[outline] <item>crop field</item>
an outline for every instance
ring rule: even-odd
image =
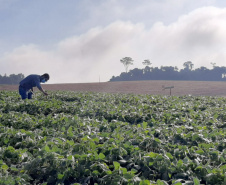
[[[52,91],[47,98],[37,93],[32,100],[21,101],[17,91],[0,91],[0,184],[19,184],[23,185],[30,184],[63,185],[94,184],[112,185],[116,184],[141,185],[155,184],[160,185],[198,185],[202,184],[213,185],[226,185],[226,98],[214,96],[192,96],[188,95],[176,96],[94,92]]]

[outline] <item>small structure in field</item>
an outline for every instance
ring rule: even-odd
[[[170,96],[171,94],[171,89],[175,87],[173,86],[169,86],[165,87],[163,84],[162,87],[163,89],[161,90],[170,89]]]

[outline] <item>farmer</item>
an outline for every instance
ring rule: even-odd
[[[45,73],[46,74],[40,75],[42,76],[33,74],[28,76],[21,81],[19,87],[19,94],[20,94],[22,99],[24,99],[29,98],[27,99],[32,99],[33,89],[33,87],[37,87],[44,95],[48,95],[42,88],[40,84],[40,83],[44,83],[48,81],[49,79],[49,74]]]

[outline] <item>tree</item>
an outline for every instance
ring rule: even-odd
[[[203,81],[226,81],[226,67],[215,66],[215,63],[210,63],[213,65],[213,69],[209,69],[203,66],[199,68],[195,69],[193,69],[193,65],[191,61],[188,61],[184,63],[184,69],[178,70],[178,67],[168,66],[161,66],[160,68],[156,67],[151,67],[147,66],[143,69],[140,69],[136,68],[129,71],[128,73],[124,72],[119,76],[113,76],[111,80],[109,81],[121,81],[142,80],[182,80]]]
[[[126,72],[127,74],[128,70],[128,67],[131,65],[133,65],[133,61],[131,57],[125,57],[119,61],[122,63],[123,63],[124,67],[125,65]]]
[[[136,68],[132,70],[130,70],[129,74],[131,74],[131,79],[134,80],[142,80],[143,78],[143,70]]]
[[[216,63],[211,62],[212,67],[215,68],[216,67]]]
[[[152,64],[150,61],[151,60],[146,59],[146,60],[143,61],[145,62],[142,62],[143,65],[148,66]]]
[[[15,75],[16,74],[12,74],[8,76],[6,74],[3,76],[0,75],[0,84],[19,84],[20,81],[24,79],[24,75],[22,73]]]
[[[191,69],[195,66],[194,65],[191,61],[188,61],[183,64],[184,68],[188,70],[193,70]]]

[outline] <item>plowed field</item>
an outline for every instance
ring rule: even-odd
[[[170,95],[170,89],[163,89],[163,87],[173,87],[171,90],[171,95],[192,95],[215,96],[226,96],[226,82],[217,82],[195,81],[131,81],[127,82],[112,82],[90,83],[78,83],[56,84],[44,84],[43,89],[50,91],[77,91],[81,92],[86,91],[97,92],[120,93],[148,94],[159,95]],[[0,85],[0,90],[17,90],[19,86],[15,85]]]

